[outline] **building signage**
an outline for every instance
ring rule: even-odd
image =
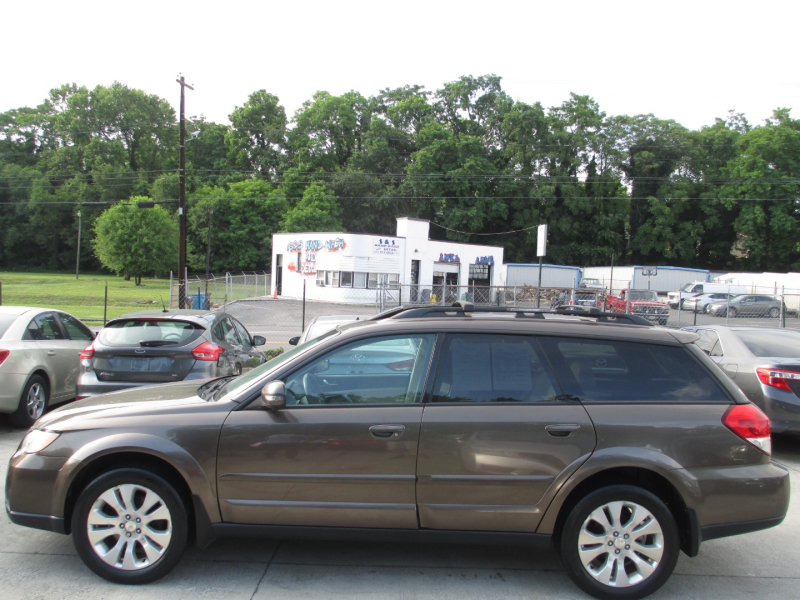
[[[345,249],[346,245],[344,240],[341,238],[334,238],[336,239],[329,240],[325,242],[325,246],[328,251],[336,251]]]
[[[400,245],[397,240],[384,238],[381,238],[374,242],[373,249],[373,254],[394,255],[398,255],[400,252]]]
[[[302,240],[294,240],[287,245],[287,252],[301,252],[303,248],[303,244]]]
[[[440,253],[439,260],[438,262],[451,263],[461,263],[459,255],[450,253],[451,254],[445,253]]]
[[[477,257],[474,264],[480,264],[493,265],[494,263],[494,259],[493,255],[489,255],[491,256],[483,256]]]

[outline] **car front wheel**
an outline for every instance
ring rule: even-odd
[[[173,569],[182,556],[187,542],[188,522],[186,509],[176,490],[160,476],[142,469],[122,468],[105,473],[89,484],[79,496],[72,518],[72,531],[76,550],[86,565],[97,574],[110,581],[123,584],[142,584],[161,578]]]
[[[650,492],[633,486],[619,485],[600,489],[583,498],[569,514],[563,529],[560,541],[560,550],[562,561],[569,576],[584,592],[603,600],[614,599],[637,600],[653,593],[663,585],[671,574],[677,562],[679,550],[679,536],[674,518],[664,503]]]
[[[774,307],[770,309],[769,313],[769,317],[772,318],[778,318],[780,314],[780,310]]]

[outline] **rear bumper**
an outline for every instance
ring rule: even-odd
[[[800,398],[793,393],[773,388],[762,384],[762,389],[764,392],[764,399],[761,407],[770,419],[771,428],[774,433],[787,433],[792,432],[796,433],[800,432]]]
[[[703,542],[715,539],[753,532],[777,526],[783,522],[784,517],[776,517],[776,518],[721,524],[708,526],[701,528],[701,539]]]

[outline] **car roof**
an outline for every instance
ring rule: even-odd
[[[222,315],[224,313],[203,310],[181,309],[170,309],[166,312],[160,309],[126,313],[108,321],[112,322],[127,319],[150,319],[173,320],[190,320],[198,323],[211,321],[215,317]]]
[[[0,306],[0,314],[19,316],[32,311],[55,310],[57,309],[38,308],[36,307],[20,306]]]
[[[397,333],[406,333],[410,330],[421,333],[445,332],[555,335],[569,337],[603,338],[653,342],[673,345],[690,343],[699,338],[694,332],[648,326],[598,322],[568,315],[554,315],[550,318],[521,318],[490,313],[438,318],[434,317],[370,320],[354,322],[338,327],[339,331],[357,334],[369,332],[374,334],[384,330],[388,336]]]
[[[360,315],[330,315],[326,316],[319,316],[315,317],[311,324],[322,322],[346,322],[359,320],[364,318],[366,318]]]

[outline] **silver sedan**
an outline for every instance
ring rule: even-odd
[[[19,427],[30,427],[44,412],[48,405],[75,399],[79,364],[79,354],[94,338],[93,334],[81,321],[69,314],[54,309],[13,306],[0,306],[0,413],[9,413],[13,424]]]
[[[711,357],[738,386],[751,401],[758,406],[769,416],[773,433],[800,432],[800,332],[788,329],[717,326],[687,326],[683,329],[698,333],[701,338],[694,343]]]

